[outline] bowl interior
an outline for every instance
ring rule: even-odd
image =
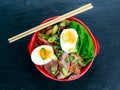
[[[93,59],[90,63],[89,61],[89,64],[88,64],[83,68],[82,69],[79,76],[75,78],[68,80],[70,79],[65,79],[59,80],[54,77],[51,75],[45,70],[44,69],[44,68],[39,65],[35,65],[38,70],[47,77],[54,80],[59,81],[71,81],[79,78],[85,74],[91,66],[93,62]],[[99,51],[99,45],[98,41],[93,35],[88,27],[81,21],[76,18],[72,17],[68,18],[68,20],[73,20],[83,25],[86,29],[90,35],[94,43],[95,57],[96,57]],[[31,56],[31,54],[32,52],[35,47],[35,44],[37,39],[36,34],[39,32],[35,32],[37,33],[34,33],[28,45],[28,51]],[[49,21],[59,16],[56,16],[48,19],[47,19],[41,23],[41,24]]]

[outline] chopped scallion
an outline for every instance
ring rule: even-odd
[[[65,61],[66,63],[70,62],[68,57],[66,57]]]
[[[56,75],[57,68],[53,66],[51,68],[51,72],[53,76],[57,76]]]
[[[67,76],[68,72],[67,68],[66,67],[62,67],[62,72],[64,76]]]
[[[58,59],[58,58],[54,53],[52,56],[53,60],[57,61]]]
[[[55,34],[58,30],[59,29],[58,25],[54,25],[52,30],[52,34]]]
[[[75,56],[70,56],[70,60],[73,61],[75,58]]]
[[[70,52],[72,53],[73,51],[73,53],[78,51],[77,50],[76,48],[70,48],[69,51]]]
[[[41,34],[37,34],[38,37],[45,39],[49,39],[51,36],[43,34],[39,33]]]
[[[52,43],[53,42],[57,39],[54,37],[50,37],[48,40],[48,42]]]

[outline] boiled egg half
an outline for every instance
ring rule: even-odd
[[[53,59],[54,51],[53,53],[53,48],[49,45],[42,45],[38,47],[33,50],[31,54],[31,58],[34,64],[41,65],[47,64],[49,62]]]
[[[75,29],[71,28],[67,29],[64,29],[61,34],[60,37],[60,43],[62,50],[63,50],[68,53],[70,53],[74,51],[76,51],[76,44],[78,37],[78,35]]]

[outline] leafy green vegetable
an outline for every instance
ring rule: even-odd
[[[78,54],[79,54],[80,48],[77,47],[81,44],[80,43],[79,36],[76,43],[76,45],[77,49],[76,47],[77,53]]]
[[[78,30],[79,23],[75,22],[76,21],[71,21],[69,25],[70,27],[71,28],[75,28],[73,29]]]
[[[90,57],[92,58],[85,58],[84,61],[84,66],[85,66],[95,57]]]
[[[77,53],[81,56],[83,57],[85,64],[88,64],[94,57],[94,44],[92,39],[85,27],[77,22],[73,21],[71,21],[69,26],[71,27],[69,28],[74,28],[77,32],[79,36],[78,39],[78,40],[76,44]]]

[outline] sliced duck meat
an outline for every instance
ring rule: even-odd
[[[70,75],[69,70],[70,66],[70,62],[66,62],[66,59],[68,59],[68,53],[64,52],[64,54],[62,54],[59,58],[60,62],[59,60],[59,74],[57,75],[57,79],[63,79]]]
[[[65,77],[62,72],[59,72],[58,76],[57,74],[57,79],[64,79]]]
[[[64,67],[68,69],[66,70],[69,70],[70,64],[70,62],[66,62],[66,59],[70,59],[68,57],[68,53],[64,52],[59,58],[60,61],[59,66],[63,66],[61,67],[65,66]]]
[[[76,54],[70,54],[69,59],[70,57],[71,62],[69,70],[72,74],[74,72],[78,72],[78,69],[75,67],[78,67],[79,66],[80,68],[83,63],[83,58]],[[77,71],[76,71],[76,70],[77,70]]]
[[[69,76],[69,80],[74,79],[75,79],[80,75],[78,74],[74,73]]]
[[[72,61],[69,69],[69,70],[71,73],[75,72],[75,65]]]
[[[78,74],[80,72],[81,66],[80,66],[76,64],[76,65],[73,63],[71,63],[69,71],[72,73],[73,73],[73,72]]]
[[[56,76],[58,72],[58,62],[53,60],[52,61],[44,65],[44,68],[46,71],[54,76]]]
[[[57,79],[63,79],[67,77],[72,73],[70,71],[69,73],[69,68],[66,68],[65,65],[64,66],[61,60],[59,63],[59,74],[57,75]],[[64,62],[64,64],[65,64],[65,63]],[[70,65],[70,64],[69,63],[69,65]]]
[[[67,77],[72,73],[68,72],[66,76],[61,72],[59,72],[58,76],[57,74],[57,79],[63,79]]]
[[[80,55],[76,54],[70,54],[70,59],[73,64],[74,62],[74,65],[78,65],[83,66],[84,62],[82,57]]]
[[[81,70],[81,66],[82,67],[84,63],[83,62],[83,58],[76,54],[70,54],[71,62],[70,69],[68,70],[72,73],[69,78],[70,79],[77,78],[79,75]]]
[[[75,68],[75,72],[73,73],[77,74],[80,74],[81,67],[78,65],[76,65]]]
[[[71,74],[69,78],[69,79],[73,79],[74,77],[74,79],[78,77],[80,75],[81,67],[81,66],[76,64],[74,67],[74,73]]]
[[[65,61],[65,60],[68,55],[67,51],[66,53],[65,51],[59,58],[60,61]]]

